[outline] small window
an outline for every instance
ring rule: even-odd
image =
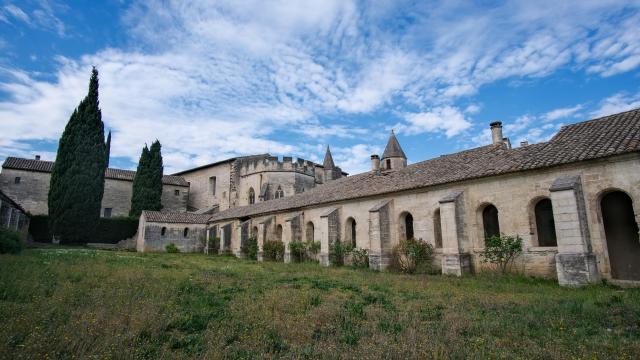
[[[21,180],[21,177],[15,177],[14,182],[16,184],[20,184]]]
[[[249,200],[249,204],[254,204],[255,202],[255,192],[253,188],[250,188],[249,191],[249,196],[248,194]]]
[[[112,215],[112,208],[104,208],[103,217],[108,218],[110,218]]]
[[[281,187],[282,186],[278,186],[278,187],[275,194],[275,198],[278,199],[284,197],[284,193]]]
[[[180,194],[180,190],[176,190],[178,189],[174,190],[174,194],[175,196],[179,196]]]
[[[162,227],[161,232],[161,236],[165,236],[166,232],[166,227]]]
[[[215,196],[216,194],[216,186],[217,180],[215,176],[213,176],[209,178],[210,193]]]
[[[386,159],[386,169],[391,169],[391,159]]]
[[[187,228],[185,228],[183,232],[183,236],[186,237],[188,236],[189,229]]]

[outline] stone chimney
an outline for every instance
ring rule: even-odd
[[[41,156],[39,155],[35,155],[35,160],[40,160],[41,158]]]
[[[508,137],[504,137],[502,143],[503,141],[504,146],[508,149],[511,149],[512,147],[510,141]]]
[[[371,154],[371,159],[372,171],[374,172],[378,172],[380,169],[380,159],[378,155],[377,154],[373,154],[372,156]]]
[[[492,141],[493,145],[496,145],[503,144],[503,143],[502,122],[498,121],[497,121],[490,123],[490,124],[492,135]]]

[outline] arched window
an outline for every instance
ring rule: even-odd
[[[162,227],[161,230],[161,236],[165,236],[166,232],[166,227]]]
[[[357,224],[354,218],[350,217],[349,217],[346,222],[345,237],[346,243],[350,244],[351,246],[355,248],[356,246],[356,242],[357,238],[356,231]]]
[[[188,236],[189,230],[188,228],[184,228],[183,232],[183,236],[186,237]]]
[[[257,239],[258,235],[258,227],[254,227],[256,226],[252,227],[251,233],[251,237]]]
[[[440,210],[438,207],[434,213],[433,219],[434,227],[434,233],[435,247],[438,248],[442,248],[443,244],[442,243],[442,238],[441,221]]]
[[[557,246],[557,242],[553,212],[551,200],[546,198],[537,202],[534,208],[537,234],[538,246]]]
[[[254,204],[255,202],[255,192],[253,188],[250,188],[249,190],[248,201],[249,199],[249,204]]]
[[[275,193],[275,199],[278,199],[284,197],[284,193],[281,187],[282,186],[278,186],[278,187]]]
[[[280,241],[280,243],[283,239],[283,229],[282,225],[277,225],[276,230],[276,241]]]
[[[482,212],[482,217],[485,240],[493,236],[500,236],[500,232],[498,216],[498,210],[494,205],[490,204],[485,206]]]
[[[606,241],[612,277],[616,279],[627,280],[640,280],[640,242],[637,223],[632,200],[627,194],[621,191],[613,191],[602,197],[600,205],[601,209],[603,226],[605,231]]]
[[[414,237],[413,216],[409,213],[407,213],[404,218],[405,228],[405,239],[413,239]]]
[[[314,241],[314,235],[315,237],[314,230],[314,224],[310,221],[308,221],[306,227],[306,240],[309,241]]]

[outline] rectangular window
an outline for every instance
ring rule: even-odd
[[[216,194],[216,178],[217,177],[213,176],[209,178],[210,192],[211,194],[215,196]]]
[[[16,184],[20,184],[21,180],[21,178],[19,177],[15,177],[14,182]]]
[[[112,208],[104,208],[104,217],[106,218],[110,218],[112,215]]]
[[[180,194],[180,190],[174,190],[174,194],[175,196],[179,196]]]

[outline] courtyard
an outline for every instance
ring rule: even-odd
[[[4,358],[292,358],[604,358],[634,359],[640,356],[640,289],[625,289],[605,284],[593,285],[578,289],[560,288],[555,281],[514,275],[502,276],[482,274],[458,278],[435,275],[405,275],[350,268],[324,268],[315,263],[261,263],[228,257],[197,254],[149,254],[52,247],[26,250],[20,255],[0,255],[0,356]]]

